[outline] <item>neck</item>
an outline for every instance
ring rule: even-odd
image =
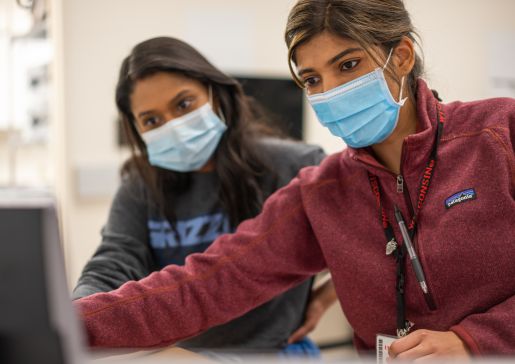
[[[417,128],[418,122],[416,109],[411,99],[408,99],[400,111],[399,120],[397,126],[391,136],[381,143],[376,144],[371,147],[378,161],[388,169],[397,175],[400,174],[401,160],[402,151],[404,139],[408,136],[415,133]]]
[[[215,170],[215,162],[213,158],[211,158],[207,163],[198,170],[197,171],[197,172],[202,173],[207,173],[211,172]]]

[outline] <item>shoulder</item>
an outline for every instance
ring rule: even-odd
[[[509,98],[494,98],[469,102],[462,102],[458,101],[447,104],[444,107],[449,123],[449,129],[458,132],[472,132],[490,128],[510,128],[510,126],[515,120],[515,99]]]
[[[451,140],[465,136],[486,136],[497,146],[501,148],[508,156],[510,160],[514,161],[515,141],[515,99],[511,98],[493,98],[484,100],[471,102],[455,102],[445,105],[444,110],[447,114],[446,131],[446,138]]]
[[[122,170],[120,177],[120,184],[117,191],[113,203],[119,203],[125,201],[132,200],[132,202],[146,202],[148,195],[148,189],[145,183],[138,172],[134,169],[129,170]]]
[[[349,149],[345,149],[345,150],[328,156],[317,166],[313,166],[305,168],[299,173],[299,183],[301,187],[308,187],[338,181],[344,168],[346,161],[349,157]]]
[[[296,169],[299,169],[305,166],[317,165],[324,159],[326,155],[321,147],[289,139],[284,139],[268,137],[264,137],[257,141],[260,156],[262,157],[264,162],[271,166],[274,169],[284,167],[292,167]]]

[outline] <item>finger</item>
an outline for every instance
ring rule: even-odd
[[[401,353],[405,352],[419,345],[423,337],[422,332],[424,330],[417,330],[404,337],[398,339],[391,344],[389,350],[389,357],[394,358]]]
[[[422,363],[431,362],[435,363],[438,357],[436,354],[432,353],[433,354],[426,355],[421,357],[414,360],[414,362],[418,363]],[[441,361],[441,358],[440,359]]]
[[[417,359],[419,359],[423,357],[428,356],[434,353],[428,345],[420,344],[406,351],[402,352],[397,355],[395,359],[397,360],[404,361],[413,361]]]

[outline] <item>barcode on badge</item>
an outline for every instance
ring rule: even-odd
[[[390,346],[397,338],[397,337],[389,335],[378,334],[376,337],[376,352],[377,364],[386,364],[387,362],[388,356],[389,358],[388,351]]]
[[[377,364],[382,364],[383,362],[383,357],[384,353],[383,348],[383,340],[380,338],[378,338],[377,341]]]

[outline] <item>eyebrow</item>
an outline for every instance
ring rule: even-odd
[[[170,104],[171,104],[175,102],[175,101],[183,96],[189,92],[190,92],[190,89],[185,89],[180,92],[167,103]],[[140,118],[146,115],[154,113],[154,110],[148,110],[141,112],[136,116],[139,118]]]
[[[340,59],[344,57],[349,54],[359,51],[363,51],[363,48],[357,47],[353,48],[349,48],[339,53],[327,61],[327,65],[331,65],[338,61]],[[315,70],[312,68],[303,68],[305,69],[301,69],[298,73],[298,77],[304,74],[309,72],[313,72]]]

